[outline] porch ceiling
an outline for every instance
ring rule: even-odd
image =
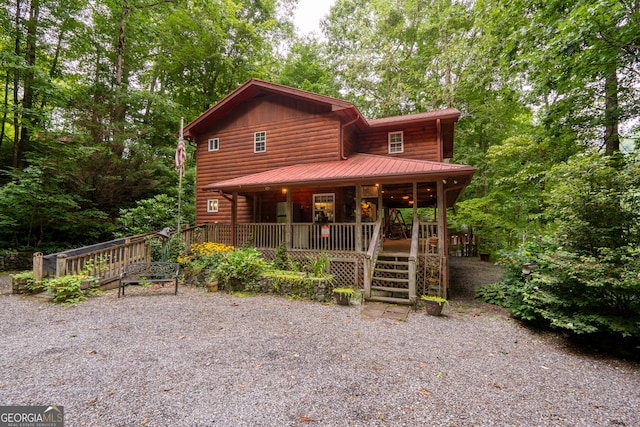
[[[347,159],[329,162],[299,164],[209,184],[203,188],[207,191],[220,191],[226,193],[236,192],[241,193],[253,193],[288,188],[321,187],[384,184],[396,184],[416,182],[434,182],[440,180],[446,180],[445,188],[450,188],[447,204],[455,202],[460,191],[469,183],[477,168],[462,165],[359,153],[351,156]]]

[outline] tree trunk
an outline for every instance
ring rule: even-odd
[[[25,51],[25,63],[27,67],[24,73],[22,106],[23,110],[19,145],[18,150],[19,156],[17,160],[19,168],[24,166],[23,153],[28,150],[30,143],[33,127],[36,123],[38,117],[33,112],[33,94],[34,96],[33,83],[34,74],[33,70],[36,60],[36,47],[40,0],[32,0],[30,10],[30,16],[27,25],[27,31]]]
[[[620,150],[620,143],[618,127],[619,123],[618,86],[618,80],[615,66],[614,65],[605,78],[605,133],[604,137],[605,141],[605,152],[607,155],[611,155]]]
[[[16,169],[19,165],[20,154],[19,145],[19,132],[20,118],[17,111],[19,103],[19,83],[20,75],[19,68],[15,66],[14,71],[13,94],[13,115],[14,133],[12,166]],[[16,58],[20,58],[20,37],[21,33],[20,28],[21,0],[16,0],[15,32],[15,42],[14,53]]]

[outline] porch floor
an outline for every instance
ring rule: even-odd
[[[383,248],[382,248],[384,252],[400,252],[400,253],[404,252],[409,253],[411,245],[411,239],[393,239],[385,238],[383,244]]]
[[[363,308],[361,314],[368,317],[375,318],[384,318],[403,321],[407,320],[409,312],[412,308],[409,306],[405,306],[377,303],[366,303]]]

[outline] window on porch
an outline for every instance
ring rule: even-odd
[[[313,194],[314,222],[320,223],[335,222],[335,193],[326,193],[322,194]]]

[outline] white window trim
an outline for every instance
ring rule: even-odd
[[[335,193],[317,193],[313,195],[313,207],[314,223],[316,220],[316,215],[320,210],[316,209],[316,203],[330,203],[333,205],[333,209],[331,210],[330,219],[329,223],[335,223],[335,214],[336,216],[335,207],[336,207],[335,200]],[[317,201],[317,199],[328,198],[332,201]]]
[[[208,141],[208,151],[219,151],[219,138],[210,138]]]
[[[396,131],[394,132],[389,132],[388,135],[388,153],[391,154],[399,154],[404,152],[404,138],[403,131]],[[392,142],[392,137],[393,135],[397,135],[399,134],[400,135],[400,139],[399,143],[398,141]],[[398,146],[399,144],[399,150],[397,149],[393,149],[392,151],[392,146]]]
[[[218,213],[219,209],[219,199],[208,199],[207,202],[207,212],[210,213]]]
[[[267,132],[265,131],[254,132],[254,153],[263,153],[267,151]],[[257,151],[257,144],[259,143],[263,144],[264,148],[265,149]],[[264,136],[264,140],[262,141],[258,141],[258,136],[261,134],[265,135]]]

